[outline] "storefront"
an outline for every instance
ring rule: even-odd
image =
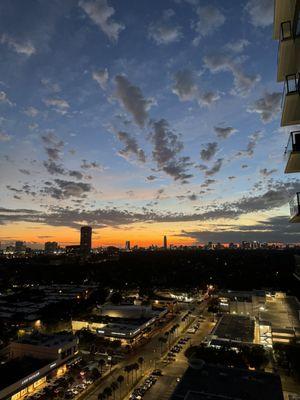
[[[67,366],[65,363],[61,364],[57,361],[45,365],[45,366],[28,375],[14,383],[9,384],[8,386],[4,387],[0,384],[0,400],[22,400],[26,396],[31,395],[35,392],[43,388],[47,383],[47,378],[51,378],[60,377],[64,375],[67,370]],[[16,375],[18,371],[17,361],[15,361]],[[20,363],[23,360],[19,360]]]

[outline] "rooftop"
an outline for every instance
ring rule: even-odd
[[[288,297],[277,299],[268,299],[268,300],[265,306],[265,310],[260,311],[260,319],[264,320],[269,321],[272,326],[272,329],[279,328],[300,328],[299,311],[300,313],[300,304],[295,297],[287,296]]]
[[[282,388],[280,378],[278,375],[262,372],[245,370],[241,369],[221,367],[212,365],[204,365],[202,369],[197,369],[189,367],[183,376],[181,381],[176,388],[170,400],[222,400],[255,400],[263,398],[265,400],[283,400]]]
[[[23,357],[25,358],[15,359],[11,360],[4,364],[0,366],[0,374],[1,378],[0,383],[0,391],[7,387],[13,384],[44,367],[52,361],[50,360],[46,360],[38,359],[30,357]]]
[[[254,320],[249,317],[245,316],[234,315],[228,314],[224,314],[220,319],[215,328],[213,332],[213,335],[220,339],[224,339],[229,340],[243,342],[252,343],[254,339],[254,331],[255,325]]]
[[[48,347],[59,347],[65,343],[75,340],[75,338],[72,333],[66,332],[56,333],[58,334],[49,335],[38,333],[34,333],[30,335],[26,335],[17,342],[19,343],[32,345]]]

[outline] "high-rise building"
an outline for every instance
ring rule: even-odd
[[[58,249],[58,243],[56,242],[46,242],[44,246],[45,253],[52,254],[50,253],[55,253]]]
[[[22,253],[24,253],[26,249],[26,245],[25,242],[21,241],[16,241],[15,244],[15,252],[19,254]]]
[[[278,59],[277,82],[284,82],[284,88],[282,100],[282,107],[281,126],[284,127],[300,124],[300,27],[300,0],[275,0],[274,15],[274,23],[273,38],[279,41],[278,54]],[[289,137],[285,152],[285,156],[287,161],[285,173],[295,173],[300,172],[300,132],[291,128],[289,132]],[[300,194],[298,191],[290,203],[291,222],[300,222]]]
[[[168,245],[167,247],[167,236],[165,235],[163,239],[163,245],[164,249],[167,249]]]
[[[81,233],[80,244],[80,248],[83,253],[88,253],[91,251],[92,245],[92,227],[88,226],[84,226],[82,227],[81,228]]]
[[[130,241],[126,241],[125,244],[125,248],[126,250],[130,250],[131,248],[131,246]]]

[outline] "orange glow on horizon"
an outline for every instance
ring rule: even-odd
[[[163,246],[163,236],[167,234],[168,242],[168,246],[172,245],[191,245],[196,244],[196,241],[188,237],[177,236],[181,231],[177,224],[155,224],[148,224],[144,226],[140,224],[133,224],[129,227],[93,229],[92,248],[110,246],[125,247],[125,242],[129,240],[132,247],[136,245],[140,247],[147,247],[154,245],[161,247]],[[29,247],[43,247],[44,243],[50,241],[58,242],[61,247],[68,245],[72,245],[79,244],[80,240],[80,230],[67,227],[56,227],[39,224],[33,224],[29,225],[24,223],[17,223],[2,227],[1,232],[0,240],[3,246],[14,241],[19,240],[25,241]]]

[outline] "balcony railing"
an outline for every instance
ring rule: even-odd
[[[286,76],[282,95],[281,108],[283,108],[284,101],[287,94],[288,95],[298,93],[300,96],[300,88],[299,77],[299,73],[295,74],[291,74]]]
[[[290,133],[288,142],[285,151],[284,155],[287,163],[285,169],[285,173],[295,173],[300,172],[300,131],[294,131]]]
[[[291,222],[300,222],[300,192],[297,192],[293,198],[291,200],[289,204],[290,204],[290,208]]]
[[[300,152],[300,131],[294,131],[290,133],[288,143],[285,149],[285,157],[287,157],[288,158],[292,152]]]

